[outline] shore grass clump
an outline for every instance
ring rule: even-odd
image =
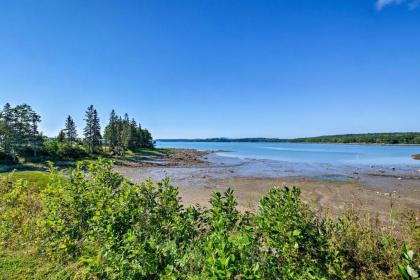
[[[178,189],[167,178],[157,183],[150,180],[135,185],[114,171],[112,162],[101,159],[95,162],[80,164],[74,169],[63,172],[51,166],[48,184],[36,184],[44,180],[15,180],[16,174],[0,177],[0,264],[0,274],[35,279],[253,279],[403,279],[413,279],[418,271],[418,261],[414,252],[418,252],[419,230],[418,222],[412,218],[408,228],[397,232],[393,226],[378,226],[372,221],[350,212],[337,219],[320,218],[300,200],[300,190],[296,187],[273,188],[261,199],[259,209],[256,213],[241,212],[237,210],[236,199],[232,190],[211,195],[211,209],[203,209],[197,206],[185,208],[180,201]]]

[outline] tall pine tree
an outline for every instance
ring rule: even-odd
[[[114,109],[111,113],[110,116],[109,123],[105,129],[104,138],[105,139],[107,144],[113,152],[116,152],[119,145],[119,118],[116,114]]]
[[[93,114],[93,141],[94,147],[95,149],[101,146],[102,144],[102,138],[101,131],[100,120],[96,109],[94,109]]]
[[[95,110],[92,104],[91,106],[89,106],[86,112],[85,117],[86,125],[84,129],[84,140],[89,152],[91,154],[97,151],[97,149],[101,144],[101,138],[100,127],[99,118],[96,109]]]
[[[63,129],[61,130],[60,131],[57,137],[56,138],[58,142],[63,143],[66,141],[66,134],[64,130]]]
[[[77,132],[75,123],[71,116],[69,115],[66,120],[65,129],[65,138],[66,142],[70,145],[72,145],[76,142],[77,138]]]
[[[30,119],[31,117],[30,126],[30,139],[31,145],[33,152],[33,156],[35,157],[37,156],[37,152],[42,141],[38,129],[38,124],[41,120],[41,118],[39,115],[32,111],[31,114]]]
[[[1,139],[2,143],[2,147],[5,153],[10,153],[12,148],[13,135],[12,124],[12,108],[10,104],[8,103],[7,102],[0,113],[0,118],[2,122]]]
[[[131,136],[130,122],[128,114],[127,113],[124,115],[124,119],[122,121],[122,129],[121,133],[122,141],[122,145],[123,151],[126,151],[128,149],[131,139],[132,134]]]

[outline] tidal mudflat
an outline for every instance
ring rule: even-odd
[[[414,165],[398,164],[394,165],[338,164],[327,163],[295,162],[264,159],[248,159],[222,156],[217,152],[198,152],[194,150],[183,150],[167,161],[161,159],[159,166],[116,166],[117,171],[135,182],[139,182],[149,178],[159,180],[166,176],[170,177],[174,185],[179,186],[182,199],[186,205],[197,204],[204,206],[209,206],[208,201],[212,192],[233,188],[238,199],[238,205],[240,209],[254,211],[258,206],[258,201],[271,186],[294,185],[299,186],[302,190],[302,198],[316,209],[327,211],[335,215],[351,209],[372,214],[381,217],[386,217],[391,210],[395,212],[414,211],[419,218],[420,214],[420,169]]]

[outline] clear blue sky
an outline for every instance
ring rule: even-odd
[[[100,1],[0,0],[0,103],[9,102],[15,104],[26,102],[42,115],[41,129],[48,135],[56,135],[63,126],[66,115],[70,114],[75,118],[80,134],[83,124],[83,114],[87,106],[93,103],[99,112],[104,127],[112,108],[122,115],[126,111],[151,131],[155,138],[234,137],[294,137],[344,133],[391,131],[420,131],[420,13],[419,0],[262,0],[200,0]]]

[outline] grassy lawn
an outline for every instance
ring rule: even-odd
[[[28,250],[23,249],[17,250],[3,249],[0,246],[0,280],[19,279],[59,279],[71,279],[71,275],[70,271],[74,272],[77,271],[77,267],[71,263],[66,267],[59,265],[53,263],[47,259],[39,256],[36,252],[36,248],[31,248]]]
[[[35,247],[19,248],[14,246],[13,244],[8,244],[9,246],[3,246],[0,241],[0,280],[5,279],[70,279],[67,275],[63,274],[64,270],[57,267],[48,260],[36,253]],[[49,173],[40,171],[14,171],[10,172],[0,173],[0,178],[13,174],[11,181],[23,180],[28,182],[29,185],[33,190],[38,191],[46,187],[49,181]]]
[[[49,174],[48,172],[38,171],[14,171],[10,172],[0,173],[0,177],[3,177],[8,175],[12,173],[14,173],[12,179],[14,181],[21,179],[28,182],[28,184],[38,189],[41,189],[47,185],[49,181]]]
[[[30,252],[26,252],[23,250],[13,251],[15,250],[8,250],[6,251],[0,248],[0,279],[45,279],[45,276],[50,268],[48,264],[43,260],[36,256]]]

